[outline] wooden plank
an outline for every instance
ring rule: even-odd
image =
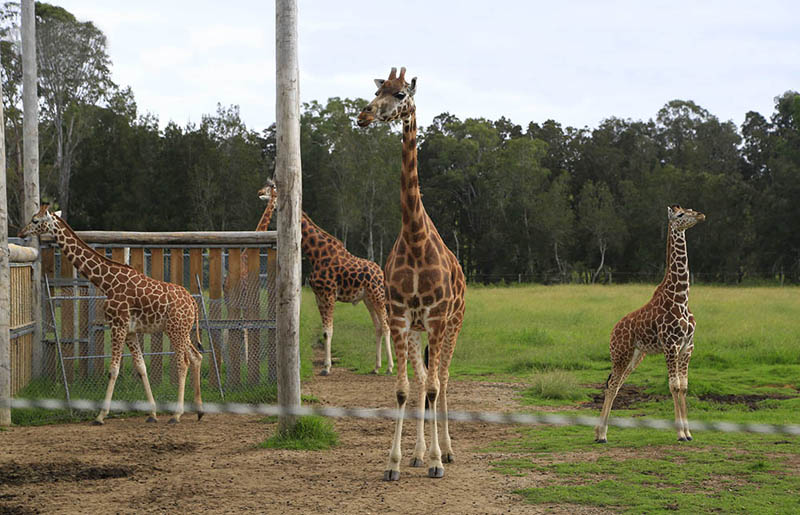
[[[164,250],[161,248],[151,248],[150,276],[155,279],[160,280],[164,280]],[[150,358],[148,373],[152,387],[161,384],[163,371],[163,356],[159,355],[155,355]],[[151,335],[151,352],[163,352],[163,332],[158,332]]]
[[[227,278],[228,288],[226,292],[226,303],[228,310],[228,319],[239,320],[242,315],[241,306],[242,302],[241,265],[242,252],[240,248],[228,248],[228,271]],[[226,368],[226,384],[230,389],[241,385],[241,364],[244,351],[244,329],[228,329],[228,364]]]
[[[246,278],[247,289],[245,311],[245,318],[253,320],[262,318],[260,311],[260,249],[256,248],[246,248],[248,268]],[[251,385],[260,384],[261,346],[261,331],[257,329],[247,329],[247,382]]]
[[[129,232],[107,231],[76,231],[77,235],[86,242],[91,244],[140,245],[148,246],[171,245],[237,245],[241,246],[275,244],[277,240],[277,231],[227,231],[205,232]],[[48,242],[55,241],[51,236],[43,236],[41,241]]]
[[[269,248],[267,252],[267,298],[268,304],[266,318],[274,322],[276,318],[277,308],[276,282],[277,270],[277,251],[273,248]],[[277,360],[277,332],[275,327],[267,330],[267,353],[268,367],[268,381],[273,384],[277,382],[278,373]]]
[[[223,261],[221,248],[211,248],[209,251],[209,296],[210,300],[208,308],[209,314],[209,318],[214,320],[222,318],[222,308],[221,304],[222,294],[222,269]],[[210,335],[213,343],[217,369],[221,372],[222,368],[222,336],[223,332],[219,330],[211,330]],[[212,365],[209,372],[209,383],[217,389],[219,385],[216,371]]]
[[[170,248],[170,282],[181,285],[183,285],[184,276],[183,272],[184,268],[184,250],[180,248]],[[170,379],[173,385],[177,385],[178,381],[178,362],[174,353],[170,357],[169,372],[170,370]],[[174,350],[171,345],[171,350]]]
[[[90,351],[93,356],[105,355],[105,328],[97,327],[92,330],[90,337]],[[90,320],[92,325],[101,326],[105,321],[105,301],[96,299],[89,302],[91,313]],[[105,374],[105,358],[93,358],[89,360],[89,372],[92,376],[99,377]],[[105,249],[97,246],[94,250],[102,256],[106,255]],[[104,292],[96,288],[89,289],[99,296],[104,295]]]
[[[54,381],[59,380],[59,367],[57,363],[57,350],[54,344],[44,343],[42,349],[42,365],[41,372],[42,376]],[[47,247],[42,250],[41,255],[42,262],[41,267],[41,271],[42,277],[55,278],[55,248]],[[51,324],[50,307],[44,306],[44,311],[46,314],[42,323],[42,337],[47,333],[45,328]],[[51,297],[55,292],[55,288],[51,286],[49,294]]]
[[[74,344],[68,342],[74,338],[75,332],[75,324],[74,313],[75,303],[71,300],[61,300],[60,320],[61,326],[60,336],[62,341],[61,348],[62,354],[64,358],[70,357],[74,356]],[[70,279],[76,277],[76,270],[70,261],[61,253],[61,270],[60,277]],[[67,383],[72,384],[74,377],[74,360],[65,360],[63,364]],[[62,295],[67,297],[75,295],[74,287],[69,286],[65,286],[61,288]]]
[[[125,264],[125,249],[120,247],[116,247],[111,249],[111,259],[118,263]]]

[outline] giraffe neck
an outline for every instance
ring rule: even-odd
[[[303,212],[301,222],[301,230],[302,234],[301,241],[301,248],[303,253],[312,264],[324,257],[328,257],[340,250],[345,250],[342,242],[316,225],[305,212]]]
[[[664,285],[663,290],[668,294],[677,302],[685,303],[688,299],[688,293],[690,284],[689,273],[688,258],[685,234],[685,230],[681,230],[670,227],[667,244],[667,257],[665,275],[662,285]]]
[[[276,195],[271,195],[266,207],[257,226],[255,230],[260,232],[267,231],[275,207],[276,201]]]
[[[415,110],[412,110],[409,116],[403,119],[401,194],[402,228],[402,233],[406,241],[411,244],[424,241],[424,236],[426,229],[424,208],[421,199],[417,166],[417,146],[416,142],[417,130]]]
[[[56,227],[54,233],[55,238],[61,249],[62,255],[66,257],[79,272],[93,283],[98,288],[103,288],[104,277],[100,273],[101,267],[101,263],[105,263],[112,268],[122,266],[117,263],[115,263],[102,256],[83,241],[63,219],[54,215],[56,222]]]

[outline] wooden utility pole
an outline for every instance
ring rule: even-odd
[[[277,203],[278,217],[277,228],[277,306],[278,402],[285,407],[296,407],[300,406],[299,343],[299,330],[301,259],[301,232],[300,228],[302,183],[301,173],[299,90],[299,77],[297,35],[297,0],[276,0],[276,186],[280,193]],[[283,415],[279,421],[279,431],[284,431],[294,426],[296,417]]]
[[[21,220],[25,223],[38,211],[40,202],[39,193],[39,164],[37,70],[34,0],[21,0],[21,21],[23,84],[23,144],[24,190],[23,211]],[[32,307],[35,326],[33,337],[33,377],[41,376],[44,352],[42,340],[41,307],[41,258],[39,257],[33,266],[32,289]],[[36,248],[38,254],[39,242],[38,236],[31,236],[29,246]]]
[[[8,220],[6,174],[6,161],[4,127],[4,116],[2,103],[0,103],[0,427],[11,425],[10,399],[11,395],[11,372],[10,327],[10,279],[8,237]],[[0,99],[2,96],[2,84],[0,84]]]

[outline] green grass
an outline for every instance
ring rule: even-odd
[[[338,445],[338,436],[334,429],[331,421],[322,417],[309,416],[298,418],[296,424],[287,431],[280,432],[259,445],[263,448],[298,450],[326,450]]]

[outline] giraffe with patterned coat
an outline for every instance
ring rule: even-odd
[[[200,341],[197,305],[189,292],[182,286],[153,279],[126,265],[115,262],[98,253],[82,240],[66,222],[57,215],[49,212],[48,205],[43,203],[28,225],[20,231],[19,236],[23,238],[29,235],[50,234],[54,236],[64,256],[90,281],[106,295],[105,314],[111,326],[112,352],[109,370],[109,381],[103,407],[93,424],[102,425],[109,411],[114,388],[121,364],[123,343],[127,345],[132,355],[135,369],[142,381],[148,401],[152,408],[147,422],[157,422],[155,403],[150,386],[142,352],[135,333],[167,332],[173,350],[178,359],[178,390],[177,409],[169,423],[178,423],[184,411],[184,396],[187,371],[191,367],[195,403],[199,420],[203,417],[200,383],[200,370],[202,354],[191,341],[192,326],[197,323],[197,338],[198,346]]]
[[[423,417],[426,399],[431,409],[432,438],[428,464],[428,477],[439,478],[444,476],[443,460],[451,463],[454,459],[448,424],[447,407],[447,388],[449,377],[449,367],[464,317],[466,283],[462,269],[455,255],[448,249],[422,204],[417,167],[417,131],[415,102],[416,78],[406,83],[404,67],[398,74],[393,67],[387,80],[376,79],[377,95],[358,116],[358,126],[365,127],[377,120],[383,122],[402,121],[402,171],[400,183],[402,227],[384,268],[388,293],[388,310],[398,366],[396,389],[397,406],[400,413],[395,425],[395,432],[387,466],[384,472],[384,480],[391,481],[399,480],[403,416],[409,393],[407,358],[411,359],[419,392],[416,442],[410,466],[423,466],[426,452]],[[437,405],[440,397],[444,439],[444,454],[439,444]],[[427,368],[422,357],[420,339],[422,331],[427,332],[429,355]]]
[[[382,365],[381,348],[384,343],[387,357],[387,367],[386,374],[392,374],[394,366],[390,343],[390,334],[386,311],[385,289],[383,272],[377,264],[369,260],[352,255],[345,247],[342,242],[319,227],[303,211],[301,221],[301,250],[312,266],[308,281],[315,295],[322,322],[325,351],[325,358],[321,376],[329,375],[331,368],[331,342],[333,331],[334,308],[337,301],[358,304],[362,299],[370,314],[374,326],[376,342],[376,363],[372,373],[378,374]],[[260,199],[273,203],[278,194],[274,181],[269,181],[258,193]]]
[[[595,428],[595,442],[607,443],[608,420],[615,397],[626,378],[638,365],[647,353],[661,353],[665,355],[668,372],[669,388],[673,398],[677,436],[679,441],[693,440],[688,425],[686,398],[688,383],[688,370],[693,348],[693,340],[696,324],[695,319],[688,306],[688,301],[690,281],[685,231],[705,219],[705,214],[673,205],[667,208],[668,228],[666,269],[664,278],[647,304],[623,317],[615,326],[611,334],[610,347],[612,370],[606,383],[605,396],[600,422]]]

